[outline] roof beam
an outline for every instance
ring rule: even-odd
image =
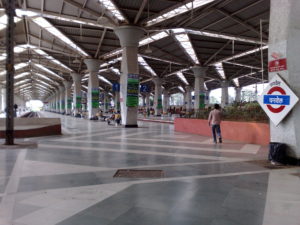
[[[236,16],[234,16],[230,14],[223,9],[222,10],[220,9],[216,9],[217,11],[226,16],[230,18],[236,22],[240,24],[250,30],[260,35],[260,31],[259,30],[255,30],[257,29],[248,23],[246,22],[245,22]],[[267,39],[268,39],[268,35],[264,33],[262,33],[263,37]]]
[[[100,49],[105,36],[107,29],[106,27],[103,32],[99,41],[99,42],[96,53],[95,52],[94,58],[97,58],[99,54]]]
[[[136,16],[134,20],[134,24],[138,24],[136,23],[138,22],[142,12],[143,12],[144,8],[145,8],[146,4],[148,1],[149,0],[143,0],[143,1]]]
[[[228,40],[230,41],[226,41],[228,42],[223,46],[210,57],[204,64],[205,65],[206,65],[214,58],[222,51],[231,43],[231,40]]]
[[[114,20],[108,17],[102,17],[104,16],[100,14],[93,10],[86,8],[82,7],[81,4],[78,3],[74,1],[70,0],[65,0],[63,1],[79,9],[80,10],[85,12],[98,18],[106,18],[111,23],[115,25],[115,26],[117,25]]]

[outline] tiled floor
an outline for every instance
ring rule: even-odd
[[[299,168],[280,169],[272,170],[266,168],[258,162],[266,160],[267,148],[255,145],[244,144],[225,140],[223,144],[213,144],[210,138],[174,132],[173,125],[145,122],[141,122],[139,128],[126,129],[121,127],[109,126],[103,122],[97,122],[45,113],[45,116],[62,117],[64,136],[49,137],[30,139],[38,142],[38,149],[0,149],[0,225],[146,225],[300,225],[300,189]],[[120,168],[147,169],[160,169],[165,171],[165,178],[155,179],[113,178],[114,173]]]

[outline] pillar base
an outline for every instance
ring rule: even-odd
[[[126,125],[123,127],[128,128],[138,128],[138,125]]]

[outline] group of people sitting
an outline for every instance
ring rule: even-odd
[[[110,125],[113,121],[115,124],[116,125],[120,125],[121,121],[121,116],[120,111],[118,111],[114,113],[110,116],[106,118],[107,124]]]

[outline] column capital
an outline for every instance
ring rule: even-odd
[[[70,89],[72,85],[72,82],[68,81],[63,81],[63,82],[65,89]]]
[[[59,88],[59,93],[63,92],[65,89],[65,88],[66,87],[62,86],[57,87]]]
[[[193,71],[195,78],[196,76],[198,77],[202,77],[200,76],[204,77],[206,76],[206,72],[208,68],[206,67],[197,66],[193,66],[191,69]]]
[[[224,88],[229,86],[229,81],[227,80],[221,80],[220,83],[221,83],[221,87],[225,87]]]
[[[82,76],[81,74],[76,73],[72,73],[70,74],[74,82],[81,82]]]
[[[192,87],[188,85],[186,86],[185,87],[186,92],[191,92],[192,91]]]
[[[140,27],[136,26],[133,26],[127,25],[125,26],[121,26],[114,29],[115,34],[117,35],[120,41],[121,47],[138,47],[139,42],[142,37],[145,33],[144,29]]]
[[[151,80],[153,81],[155,85],[162,85],[162,79],[158,77],[155,77]]]
[[[99,70],[100,65],[102,62],[101,60],[97,59],[87,58],[89,59],[84,59],[84,63],[86,64],[87,68],[90,73],[93,72],[98,72]]]

